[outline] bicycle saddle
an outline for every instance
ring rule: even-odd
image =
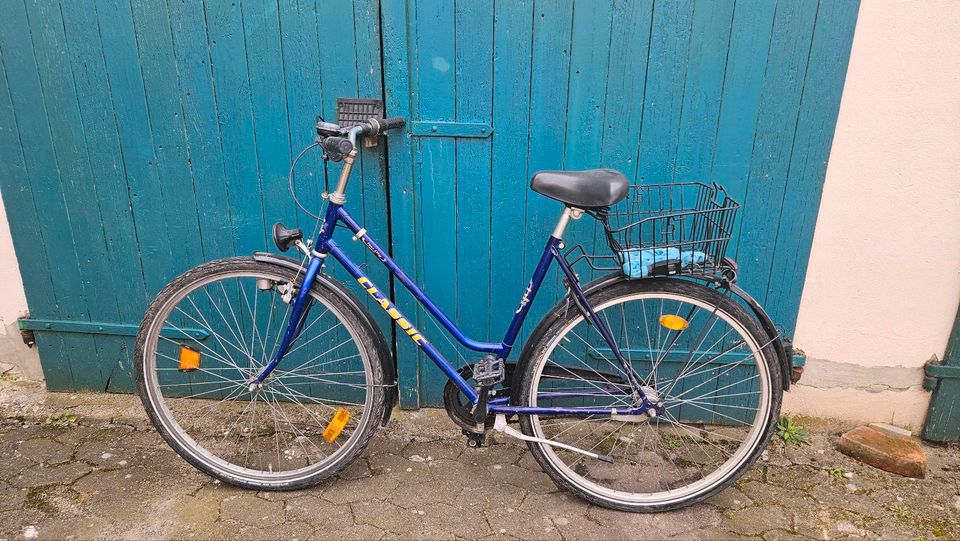
[[[619,172],[612,169],[592,169],[581,171],[541,171],[534,174],[531,180],[531,189],[538,193],[578,208],[590,208],[608,206],[623,200],[627,195],[629,188],[629,183],[626,177]]]

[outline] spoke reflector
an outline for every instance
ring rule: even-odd
[[[346,409],[342,408],[338,408],[333,418],[324,431],[322,435],[327,442],[332,443],[339,435],[345,426],[350,417],[350,414]]]
[[[680,331],[684,330],[689,326],[689,322],[681,316],[671,314],[661,315],[659,319],[660,325],[667,329],[675,331]]]
[[[182,344],[179,351],[179,370],[183,372],[195,371],[200,368],[201,356],[200,352]]]

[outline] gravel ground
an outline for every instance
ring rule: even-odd
[[[252,492],[225,486],[196,471],[169,449],[149,424],[135,396],[45,393],[37,383],[3,380],[0,389],[0,538],[55,539],[435,539],[492,537],[534,539],[667,539],[811,538],[960,539],[960,447],[926,445],[931,471],[925,480],[911,480],[872,469],[835,451],[834,442],[849,425],[824,419],[799,419],[811,435],[811,444],[787,447],[775,442],[752,472],[711,501],[675,512],[652,515],[627,514],[594,507],[558,490],[519,443],[500,437],[485,449],[470,449],[442,410],[398,411],[388,427],[379,431],[362,457],[338,477],[309,490],[281,493]]]

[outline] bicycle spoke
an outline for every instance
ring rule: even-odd
[[[176,297],[152,328],[170,328],[190,341],[177,340],[155,331],[146,361],[149,367],[148,384],[163,407],[155,409],[166,427],[191,448],[191,454],[213,470],[228,469],[235,476],[259,475],[261,479],[279,479],[302,472],[322,472],[341,461],[347,448],[357,441],[355,434],[372,426],[366,416],[369,393],[380,392],[380,381],[371,381],[368,358],[370,350],[357,340],[357,334],[326,299],[314,295],[311,302],[322,305],[305,312],[298,337],[285,354],[281,364],[262,383],[251,380],[275,354],[290,320],[290,305],[280,306],[275,288],[257,289],[259,275],[228,274],[198,283]],[[330,445],[322,437],[336,414],[345,407],[350,415]],[[183,348],[185,344],[199,353],[197,365],[183,369]],[[194,341],[183,326],[202,327],[208,338]],[[263,277],[274,284],[291,283],[270,274]]]
[[[594,367],[618,366],[600,350],[587,322],[579,314],[548,344],[539,361],[551,369],[540,368],[530,390],[530,404],[547,407],[584,403],[603,408],[618,408],[621,416],[592,414],[568,418],[531,417],[535,435],[587,451],[612,455],[613,465],[593,459],[583,454],[550,446],[546,462],[557,466],[550,476],[562,476],[565,481],[586,491],[618,498],[627,494],[639,501],[660,502],[705,489],[724,477],[738,463],[729,459],[751,451],[759,436],[754,427],[763,420],[764,409],[770,405],[764,394],[771,387],[759,344],[720,308],[720,302],[693,302],[681,295],[636,294],[623,300],[614,299],[593,307],[601,321],[614,333],[628,366],[644,376],[639,379],[652,388],[660,407],[658,416],[623,414],[632,403],[631,390]],[[684,320],[684,329],[675,330],[662,322],[667,313]],[[647,350],[638,355],[633,348],[645,343]],[[617,368],[614,379],[625,378],[623,371]]]

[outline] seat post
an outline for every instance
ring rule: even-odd
[[[552,234],[553,237],[559,240],[562,240],[563,235],[571,219],[576,220],[581,218],[584,211],[578,208],[564,205],[564,208]]]

